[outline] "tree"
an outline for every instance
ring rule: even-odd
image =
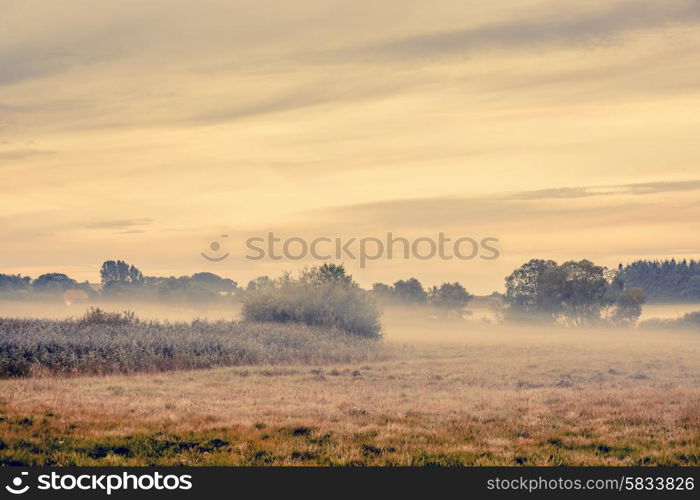
[[[610,318],[611,323],[617,325],[631,325],[635,324],[641,315],[642,311],[642,305],[646,300],[646,296],[643,289],[635,286],[620,293],[616,299],[614,312]]]
[[[14,275],[0,274],[0,290],[5,291],[12,291],[25,290],[29,288],[31,284],[31,278],[27,276],[23,277],[20,275]]]
[[[274,280],[265,275],[264,276],[260,276],[254,279],[249,281],[246,287],[246,292],[249,292],[265,288],[274,286]]]
[[[585,326],[603,322],[617,325],[634,323],[641,313],[641,307],[645,299],[643,290],[633,287],[627,288],[620,272],[610,271],[587,260],[569,261],[559,266],[556,262],[533,259],[519,268],[506,278],[506,317],[514,319],[536,318],[561,322],[569,326]]]
[[[192,275],[190,279],[193,283],[208,289],[216,293],[233,293],[238,290],[238,286],[236,282],[230,279],[223,278],[213,273],[207,272],[200,272]]]
[[[686,260],[678,261],[673,259],[661,261],[656,260],[652,261],[642,260],[633,262],[625,266],[619,265],[619,274],[629,288],[638,287],[643,289],[647,297],[651,301],[661,302],[696,301],[700,300],[700,261],[694,260]]]
[[[101,281],[104,287],[108,287],[115,284],[124,284],[139,285],[144,283],[144,276],[140,270],[134,266],[120,260],[115,261],[109,260],[103,263],[100,273]]]
[[[389,304],[395,302],[394,292],[393,287],[384,283],[374,283],[371,292],[377,303],[382,305]]]
[[[518,316],[533,317],[549,320],[556,318],[562,307],[562,301],[560,296],[562,283],[564,278],[556,262],[551,260],[533,259],[517,269],[506,278],[506,288],[505,301],[509,306],[510,312]]]
[[[77,281],[61,273],[46,273],[48,274],[43,274],[33,281],[32,286],[36,290],[44,292],[62,292],[68,289],[75,288],[77,285]]]
[[[403,302],[412,304],[425,303],[427,300],[427,294],[420,281],[415,278],[411,278],[407,280],[400,280],[394,283],[393,288],[393,294],[396,299]]]
[[[591,261],[582,260],[580,261],[568,261],[560,267],[563,277],[560,294],[563,318],[569,326],[583,326],[592,324],[600,320],[600,314],[606,298],[606,292],[610,284],[606,276],[606,271],[604,267],[594,265]]]
[[[382,283],[378,282],[373,284],[373,286],[372,291],[375,293],[388,295],[392,293],[392,287],[389,285]]]
[[[347,274],[346,270],[342,264],[326,263],[318,267],[313,267],[302,272],[299,278],[303,281],[318,285],[326,283],[334,283],[343,286],[355,286],[357,285],[349,274]]]
[[[153,282],[149,287],[156,298],[167,301],[201,303],[215,301],[219,296],[219,292],[211,288],[186,276],[179,277],[159,278]]]
[[[460,314],[469,301],[473,296],[458,282],[452,283],[444,283],[439,287],[433,287],[429,294],[429,302],[435,307],[443,311],[447,315]]]

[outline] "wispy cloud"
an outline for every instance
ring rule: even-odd
[[[683,191],[691,191],[700,190],[700,180],[689,180],[685,181],[638,183],[607,186],[577,187],[567,187],[528,191],[519,192],[503,196],[503,199],[520,200],[569,199],[626,194],[643,195],[647,195]]]
[[[469,55],[481,50],[496,49],[528,49],[544,45],[582,45],[611,40],[619,36],[633,31],[657,28],[675,24],[697,24],[700,20],[700,3],[695,0],[670,0],[663,2],[651,0],[634,0],[615,4],[607,8],[585,13],[559,12],[552,9],[552,4],[546,4],[548,11],[541,14],[539,18],[523,19],[455,30],[416,34],[361,47],[328,53],[322,56],[337,60],[338,56],[366,60],[395,60],[442,56]]]
[[[140,218],[136,219],[127,219],[103,221],[86,225],[86,228],[91,229],[99,229],[124,230],[120,232],[135,232],[131,229],[135,226],[142,226],[151,224],[154,219],[146,218]]]
[[[32,149],[15,149],[11,150],[5,151],[0,151],[0,160],[14,160],[23,159],[31,157],[38,156],[53,154],[53,151],[47,151]]]
[[[678,210],[683,210],[684,217],[700,217],[700,205],[697,201],[666,199],[664,206],[633,200],[621,200],[619,195],[645,195],[700,190],[700,181],[688,181],[630,184],[602,187],[557,188],[487,196],[446,196],[392,200],[336,207],[306,214],[304,218],[309,221],[316,220],[322,226],[330,219],[329,229],[341,224],[359,228],[381,227],[385,230],[402,229],[433,229],[437,227],[495,228],[519,231],[524,227],[546,232],[564,227],[610,227],[639,224],[641,220],[649,224],[665,222],[672,223],[678,220]],[[602,198],[598,203],[574,204],[565,202],[590,197]],[[561,202],[553,206],[554,201]]]

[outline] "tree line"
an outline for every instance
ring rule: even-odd
[[[137,267],[121,260],[108,260],[103,263],[100,272],[100,286],[95,287],[86,281],[82,283],[62,273],[49,273],[43,274],[34,279],[28,276],[0,274],[0,296],[6,299],[23,299],[38,298],[45,299],[69,297],[73,300],[82,298],[116,300],[123,299],[194,302],[207,302],[234,296],[241,290],[235,281],[207,272],[196,273],[190,276],[170,277],[145,276]]]
[[[373,283],[372,292],[380,302],[401,305],[425,305],[434,307],[446,315],[459,315],[473,297],[460,282],[446,282],[439,286],[435,286],[425,289],[421,282],[415,277],[404,280],[398,280],[392,286],[384,283]]]
[[[505,277],[505,294],[494,293],[502,303],[500,314],[504,320],[534,320],[580,326],[604,323],[616,325],[634,324],[640,316],[643,303],[650,298],[657,300],[690,300],[700,297],[700,263],[696,261],[639,261],[611,270],[587,260],[571,261],[560,264],[552,260],[532,259]],[[69,291],[80,291],[88,298],[122,299],[193,302],[209,302],[219,300],[241,300],[251,293],[280,285],[280,281],[262,275],[249,281],[245,287],[230,279],[208,272],[199,272],[189,276],[165,277],[146,276],[135,266],[121,260],[109,260],[104,262],[100,270],[101,287],[93,287],[87,282],[80,283],[63,273],[46,273],[34,279],[27,276],[0,274],[0,296],[7,298],[54,297]],[[448,282],[426,288],[415,276],[389,284],[376,282],[368,293],[379,303],[431,307],[446,316],[460,316],[474,296],[460,282]],[[351,279],[342,266],[327,265],[319,267],[329,281]]]
[[[694,260],[671,260],[639,260],[624,266],[621,263],[617,270],[620,277],[628,286],[643,288],[649,301],[660,302],[681,302],[685,301],[692,302],[700,301],[700,261]]]
[[[629,286],[620,273],[595,264],[588,260],[570,261],[560,264],[552,260],[532,259],[506,277],[506,292],[504,298],[505,306],[503,310],[504,319],[509,320],[528,321],[535,320],[545,322],[560,323],[575,327],[605,324],[619,326],[635,324],[641,314],[646,295],[642,288]]]

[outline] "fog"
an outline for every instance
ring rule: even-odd
[[[553,342],[559,344],[563,342],[583,343],[601,343],[626,345],[648,341],[653,343],[659,340],[667,343],[671,339],[692,339],[695,335],[700,341],[700,336],[691,331],[661,330],[650,331],[634,328],[567,328],[558,326],[534,324],[499,323],[496,311],[487,300],[476,299],[463,317],[440,318],[430,307],[410,306],[387,306],[382,308],[383,339],[388,343],[411,344],[496,343],[528,343]],[[90,307],[98,307],[104,310],[116,312],[127,310],[134,311],[141,320],[178,321],[190,321],[194,319],[221,320],[240,319],[241,303],[217,304],[163,304],[128,301],[70,304],[54,301],[16,301],[0,300],[0,317],[60,319],[83,316]],[[679,303],[675,304],[648,304],[644,306],[640,321],[652,318],[679,318],[687,313],[700,310],[700,304]]]

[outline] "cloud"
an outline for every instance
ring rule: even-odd
[[[337,207],[304,214],[306,221],[315,221],[325,232],[344,224],[364,231],[381,230],[428,230],[435,231],[447,227],[479,228],[509,232],[526,230],[550,232],[557,232],[564,228],[607,227],[619,227],[623,225],[638,225],[642,221],[647,224],[678,222],[678,214],[681,209],[685,218],[700,217],[700,205],[696,201],[668,199],[663,203],[656,204],[620,199],[619,195],[647,195],[700,190],[700,181],[688,181],[630,184],[602,187],[558,188],[491,196],[475,197],[447,196],[393,200]],[[566,202],[572,200],[592,197],[602,198],[598,203],[575,204]]]
[[[321,57],[334,59],[344,55],[352,59],[399,60],[417,58],[430,58],[438,56],[469,55],[481,50],[496,49],[528,49],[545,45],[584,45],[610,40],[633,31],[659,28],[677,24],[694,24],[700,22],[700,3],[695,0],[670,0],[663,2],[651,0],[636,0],[619,3],[608,8],[586,13],[554,12],[549,4],[550,11],[538,18],[487,24],[476,27],[414,35],[338,52],[328,52]]]
[[[572,199],[599,196],[627,194],[642,195],[658,194],[671,192],[700,190],[700,180],[685,180],[687,181],[638,183],[621,185],[586,187],[567,187],[528,191],[519,192],[504,196],[503,199],[518,200]]]
[[[136,219],[132,219],[112,220],[99,222],[90,224],[84,227],[91,229],[122,229],[121,233],[139,231],[131,229],[134,226],[140,226],[152,224],[153,219],[147,218],[138,218]]]
[[[4,151],[0,151],[0,161],[5,160],[12,160],[23,159],[35,156],[47,155],[55,153],[52,151],[47,151],[32,149],[13,149],[15,150]]]

